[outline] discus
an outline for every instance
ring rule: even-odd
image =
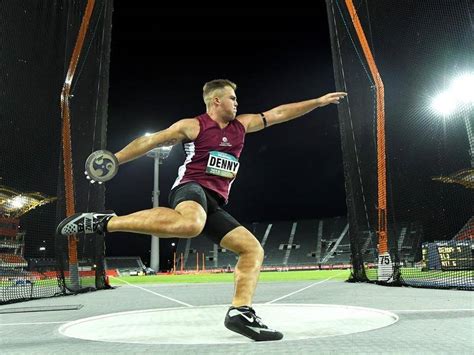
[[[90,154],[86,161],[85,166],[85,172],[86,176],[90,181],[92,183],[96,182],[102,183],[107,181],[113,178],[117,174],[119,165],[118,161],[114,154],[106,150],[98,150]]]

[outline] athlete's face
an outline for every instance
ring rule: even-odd
[[[222,90],[222,94],[220,98],[220,106],[223,116],[226,120],[231,121],[236,117],[238,102],[237,104],[237,99],[234,89],[227,87]]]

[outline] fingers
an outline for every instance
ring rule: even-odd
[[[336,92],[328,94],[332,97],[336,97],[335,98],[341,99],[347,96],[347,93],[345,92]]]
[[[90,183],[93,184],[96,182],[95,180],[91,179],[91,178],[86,170],[84,173],[86,177],[87,181],[88,179]],[[98,181],[98,183],[99,185],[103,183],[102,181]]]
[[[345,92],[335,92],[327,95],[329,99],[330,103],[337,104],[339,104],[341,99],[342,99],[347,96],[347,93]]]

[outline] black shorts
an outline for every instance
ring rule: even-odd
[[[223,237],[229,232],[242,225],[238,221],[227,212],[222,209],[222,207],[225,203],[223,198],[215,192],[203,187],[197,183],[193,182],[189,182],[178,186],[171,191],[169,197],[169,204],[173,209],[180,203],[186,201],[194,201],[198,203],[203,207],[207,214],[207,219],[202,234],[215,243],[219,245]]]

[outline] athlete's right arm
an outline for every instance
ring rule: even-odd
[[[144,155],[153,148],[164,146],[172,146],[184,140],[194,140],[199,133],[200,126],[198,120],[194,118],[189,119],[183,119],[175,123],[166,129],[149,135],[139,137],[115,154],[120,164],[128,162],[138,158]]]

